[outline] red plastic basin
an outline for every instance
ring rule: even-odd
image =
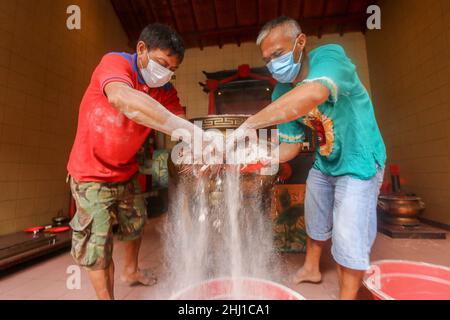
[[[450,300],[450,268],[442,266],[425,263],[399,260],[382,260],[372,264],[371,268],[366,273],[363,282],[365,286],[373,295],[375,299],[382,300]]]
[[[252,278],[240,278],[238,279],[224,278],[209,280],[187,288],[173,295],[170,299],[175,300],[232,300],[236,299],[245,300],[306,300],[303,296],[296,292],[288,288],[277,283],[265,280]],[[233,289],[236,285],[239,289],[240,295],[236,297],[233,293]]]

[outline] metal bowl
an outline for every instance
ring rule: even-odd
[[[378,201],[378,209],[382,215],[383,220],[391,224],[399,225],[412,226],[420,224],[418,218],[425,208],[425,204],[420,197],[415,196],[397,195],[380,195]]]
[[[240,185],[244,199],[262,195],[266,199],[270,199],[270,192],[278,176],[277,174],[271,175],[263,175],[257,172],[251,172],[241,173]],[[190,122],[201,121],[203,130],[212,129],[219,129],[224,134],[227,129],[237,129],[250,115],[211,115],[204,117],[191,119]],[[172,182],[176,185],[182,183],[189,190],[194,190],[196,185],[199,181],[199,177],[198,173],[202,165],[191,165],[191,168],[184,174],[181,166],[173,164],[169,156],[168,168],[169,166],[169,176]],[[209,181],[208,186],[208,195],[211,205],[219,204],[223,199],[223,193],[222,186],[217,182],[224,179],[224,173],[228,170],[230,165],[224,164],[222,165],[211,165],[211,172],[208,176]],[[258,190],[261,192],[256,192]]]

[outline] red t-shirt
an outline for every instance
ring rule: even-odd
[[[77,132],[67,167],[69,173],[76,181],[114,182],[125,181],[138,171],[138,165],[135,156],[149,134],[151,129],[136,123],[110,105],[104,93],[104,87],[111,82],[123,82],[140,91],[147,93],[173,113],[177,115],[184,114],[184,110],[180,105],[176,90],[170,83],[163,87],[154,89],[147,86],[138,72],[136,61],[136,54],[132,55],[125,53],[110,53],[105,55],[93,73],[90,83],[85,93],[80,106]]]

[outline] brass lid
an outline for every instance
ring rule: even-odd
[[[399,195],[393,194],[390,194],[386,195],[381,195],[380,194],[379,199],[383,200],[398,201],[418,201],[423,200],[419,197],[417,196]]]
[[[207,129],[223,129],[221,130],[230,129],[235,129],[239,127],[250,115],[209,115],[209,116],[194,118],[190,119],[191,122],[198,121],[202,121],[202,129],[206,130]]]

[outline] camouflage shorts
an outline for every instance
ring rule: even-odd
[[[119,240],[129,241],[137,239],[141,236],[146,219],[145,199],[141,193],[139,184],[136,176],[127,181],[115,183],[85,182],[78,182],[71,178],[71,190],[76,203],[77,212],[70,223],[73,230],[71,253],[77,264],[91,270],[106,269],[110,264],[112,259],[113,239],[112,225],[118,224],[118,236]]]

